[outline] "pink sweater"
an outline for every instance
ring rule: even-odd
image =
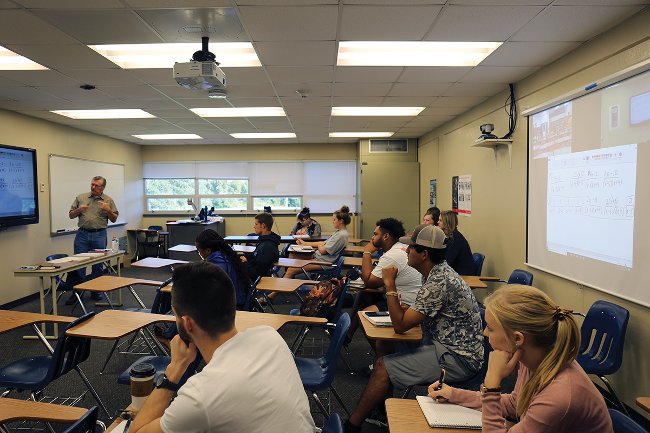
[[[510,433],[561,433],[565,432],[598,433],[613,433],[613,428],[604,399],[579,364],[575,361],[557,375],[554,380],[540,392],[534,396],[524,417],[508,430],[504,425],[505,417],[516,420],[516,404],[518,395],[530,376],[530,371],[523,364],[519,364],[518,377],[512,394],[488,393],[482,397],[479,392],[459,389],[453,389],[450,402],[483,411],[483,433],[500,433],[508,431]]]

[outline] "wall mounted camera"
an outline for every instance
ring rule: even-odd
[[[480,126],[480,130],[482,134],[477,138],[480,140],[493,139],[497,139],[498,137],[491,132],[495,129],[493,124],[483,124]]]

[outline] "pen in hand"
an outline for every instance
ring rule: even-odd
[[[438,385],[434,388],[434,390],[438,390],[442,389],[442,385],[443,386],[446,373],[446,370],[443,368],[441,368],[441,371],[440,376],[438,381]]]

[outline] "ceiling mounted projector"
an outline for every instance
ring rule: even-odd
[[[208,50],[208,37],[202,37],[202,50],[194,53],[190,62],[176,62],[173,67],[173,77],[179,85],[190,90],[219,91],[220,94],[225,95],[226,83],[226,74],[218,67],[219,63],[215,61],[215,55]]]

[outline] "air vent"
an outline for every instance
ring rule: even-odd
[[[370,139],[369,142],[369,153],[408,153],[408,139]]]

